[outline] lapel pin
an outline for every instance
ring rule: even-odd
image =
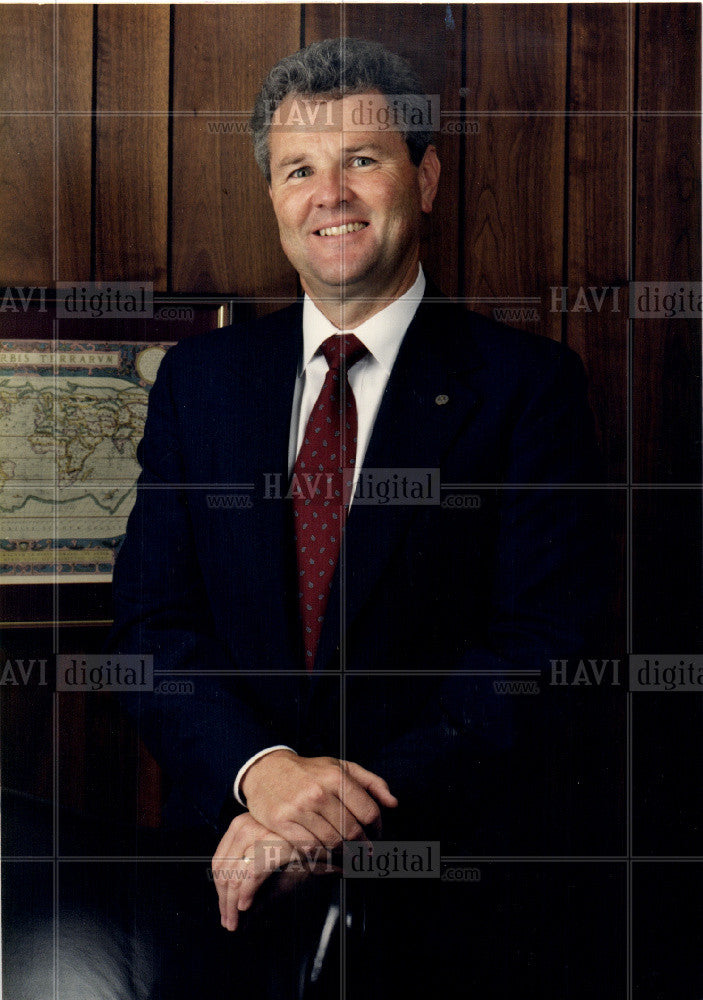
[[[440,406],[448,403],[449,399],[448,395],[444,394],[438,394],[435,399],[435,403]]]

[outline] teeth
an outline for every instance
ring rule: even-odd
[[[325,228],[319,230],[319,235],[324,236],[336,236],[350,233],[358,231],[366,227],[369,224],[360,222],[353,223],[349,223],[341,226],[336,226]]]

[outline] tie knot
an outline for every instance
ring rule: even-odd
[[[367,353],[367,349],[353,333],[333,334],[322,343],[320,348],[331,370],[339,370],[344,361],[348,370]]]

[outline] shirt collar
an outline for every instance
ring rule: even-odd
[[[422,265],[418,263],[418,274],[414,283],[407,292],[353,330],[355,334],[382,367],[390,373],[402,341],[424,294],[426,283]],[[303,306],[303,356],[299,375],[304,371],[324,341],[331,335],[342,333],[324,315],[306,293]]]

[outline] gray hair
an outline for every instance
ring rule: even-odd
[[[268,183],[271,179],[270,164],[269,133],[274,112],[289,94],[296,94],[306,98],[323,95],[336,100],[343,96],[377,91],[388,98],[394,95],[410,95],[425,103],[427,96],[417,75],[406,61],[379,43],[348,37],[315,42],[278,62],[269,72],[257,97],[249,125],[253,139],[255,159]],[[399,130],[408,147],[411,161],[418,166],[432,138],[431,130]]]

